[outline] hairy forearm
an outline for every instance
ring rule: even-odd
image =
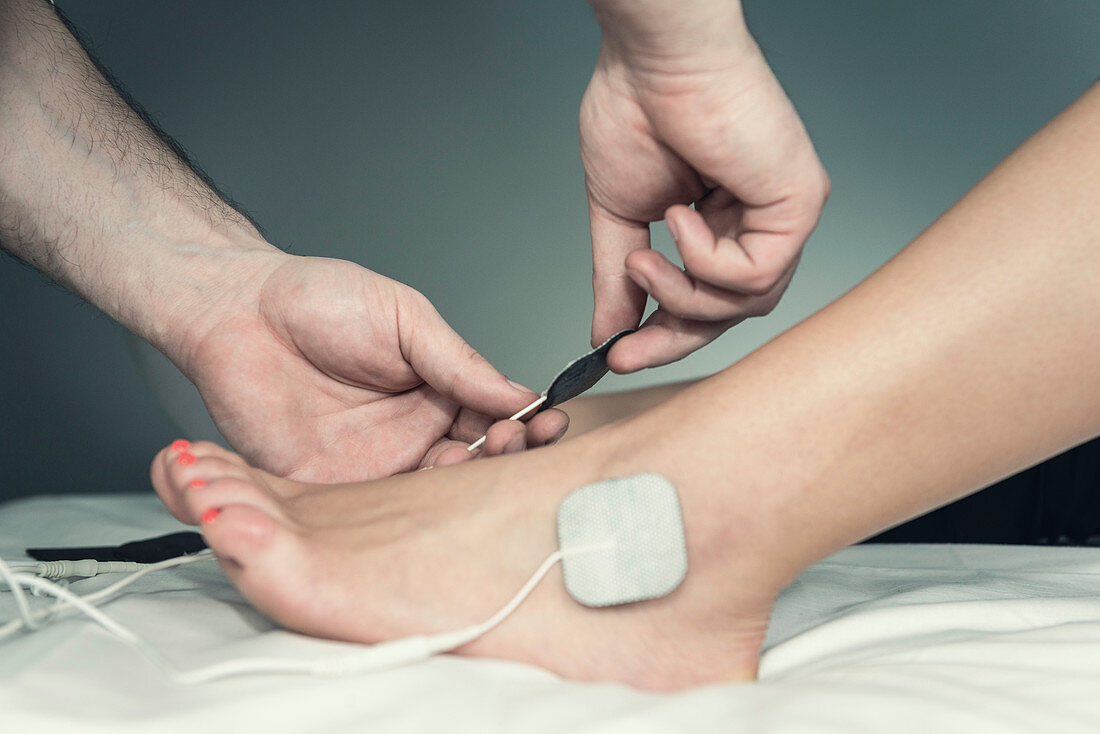
[[[827,553],[966,494],[1100,433],[1100,147],[1100,84],[1023,145],[900,254],[847,295],[734,366],[629,422],[629,445],[612,455],[628,455],[632,446],[646,446],[649,465],[674,480],[713,486],[716,506],[746,493],[760,499],[748,513],[736,503],[713,514],[729,532],[752,537],[792,575]]]
[[[40,0],[0,0],[0,245],[79,294],[162,349],[171,353],[184,324],[198,324],[220,298],[216,287],[233,273],[247,253],[271,253],[251,222],[221,199],[186,161],[181,151],[144,121],[103,76],[49,4]]]

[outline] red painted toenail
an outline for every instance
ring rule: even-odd
[[[217,508],[210,508],[203,513],[201,517],[201,522],[204,524],[209,524],[214,522],[220,514],[220,510]]]
[[[178,464],[182,466],[193,465],[196,461],[196,457],[192,454],[185,452],[180,454],[178,458]]]
[[[207,484],[207,480],[199,478],[201,479],[195,479],[190,482],[188,486],[194,489],[199,489],[205,487]]]
[[[186,451],[191,445],[189,441],[182,439],[176,439],[170,446],[171,451],[180,452]]]

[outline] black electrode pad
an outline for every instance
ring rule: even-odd
[[[102,562],[113,561],[126,561],[140,563],[153,563],[201,551],[207,547],[201,535],[192,531],[184,531],[142,540],[129,542],[118,546],[50,548],[29,548],[25,550],[31,558],[40,561],[80,560],[91,559]]]
[[[546,399],[538,409],[539,412],[560,404],[580,395],[592,387],[608,372],[607,355],[613,345],[621,338],[636,331],[630,328],[614,335],[593,350],[569,363],[551,382],[545,393]]]

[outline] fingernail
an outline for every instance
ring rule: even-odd
[[[191,445],[189,441],[182,439],[176,439],[170,446],[170,450],[177,452],[182,452],[187,450]]]
[[[566,434],[568,430],[568,426],[566,426],[553,437],[549,440],[547,445],[553,445],[559,442]]]
[[[201,522],[204,524],[211,524],[216,520],[220,513],[220,509],[216,508],[209,508],[201,515]]]
[[[651,293],[651,287],[649,283],[641,274],[631,270],[627,270],[627,274],[636,285],[647,293]]]
[[[516,453],[522,451],[526,446],[525,437],[522,433],[509,441],[504,448],[504,453]]]
[[[191,465],[196,462],[196,458],[193,454],[186,452],[180,454],[177,460],[179,465],[184,466]]]
[[[672,238],[674,242],[678,242],[679,237],[677,228],[674,221],[670,219],[666,219],[666,225]]]
[[[195,479],[190,482],[188,486],[194,489],[199,489],[207,486],[207,480],[199,478],[201,479]]]
[[[510,379],[506,378],[508,383],[513,387],[517,389],[526,393],[532,392],[530,389]]]

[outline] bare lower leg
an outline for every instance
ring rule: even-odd
[[[903,252],[845,297],[720,375],[700,383],[630,422],[630,431],[647,452],[652,468],[673,478],[679,486],[708,484],[732,506],[720,514],[741,513],[747,495],[767,537],[755,539],[790,560],[789,576],[832,551],[954,499],[1100,433],[1100,208],[1100,84],[1026,143]]]
[[[691,381],[656,386],[622,392],[580,396],[564,404],[562,408],[569,416],[569,430],[566,438],[570,440],[603,426],[629,417],[667,401],[695,382]]]
[[[376,482],[314,491],[286,491],[282,480],[256,472],[221,479],[216,469],[203,488],[186,489],[206,460],[182,468],[170,450],[159,456],[153,479],[167,503],[190,518],[219,507],[223,514],[203,527],[232,579],[259,607],[287,626],[315,634],[369,642],[405,634],[455,628],[488,617],[553,547],[553,512],[566,492],[590,481],[654,470],[670,478],[681,492],[691,567],[685,585],[665,599],[612,610],[585,610],[566,597],[558,578],[551,577],[512,620],[463,652],[527,660],[576,678],[613,678],[646,687],[669,688],[754,675],[766,618],[776,593],[804,568],[826,554],[1100,433],[1100,216],[1100,89],[1094,90],[1035,137],[898,257],[847,296],[728,370],[635,417],[553,448]]]

